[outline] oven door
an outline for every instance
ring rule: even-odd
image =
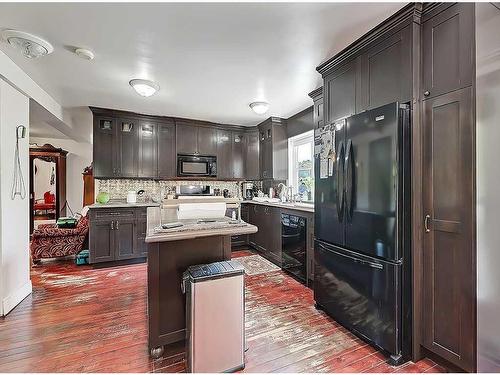
[[[207,158],[192,156],[179,156],[177,166],[177,176],[210,176],[210,162]]]

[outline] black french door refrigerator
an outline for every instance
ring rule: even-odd
[[[315,131],[315,253],[314,296],[317,307],[322,309],[342,325],[389,354],[392,363],[398,364],[407,359],[411,353],[411,310],[410,225],[410,170],[409,105],[392,103],[335,122]]]

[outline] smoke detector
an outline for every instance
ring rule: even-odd
[[[93,60],[94,58],[94,54],[91,50],[83,48],[78,48],[73,52],[79,57],[86,60]]]
[[[41,57],[52,53],[54,49],[52,45],[48,42],[34,35],[24,32],[15,30],[7,29],[1,33],[3,40],[9,44],[13,47],[19,50],[26,58],[33,59]]]

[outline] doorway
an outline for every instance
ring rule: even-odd
[[[30,147],[30,234],[41,224],[51,224],[56,222],[58,218],[66,215],[66,151],[48,144],[41,146],[35,145]]]

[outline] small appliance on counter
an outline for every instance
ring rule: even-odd
[[[254,184],[249,182],[245,182],[242,185],[243,200],[252,200],[255,195],[254,194]]]
[[[176,193],[177,197],[184,196],[192,197],[209,196],[213,196],[214,194],[210,186],[208,185],[178,185],[176,188]]]

